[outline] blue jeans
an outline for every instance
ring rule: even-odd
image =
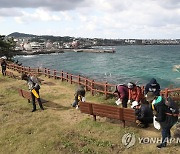
[[[74,101],[72,105],[74,107],[76,107],[78,105],[78,101]]]
[[[162,145],[166,146],[168,139],[170,139],[171,135],[170,129],[172,128],[170,127],[166,127],[162,128],[162,132],[161,130],[162,136]]]

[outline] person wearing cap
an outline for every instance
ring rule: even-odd
[[[26,74],[22,74],[21,78],[23,78],[21,79],[27,81],[28,87],[29,85],[29,90],[31,91],[31,95],[32,99],[33,108],[32,112],[36,111],[35,97],[36,98],[37,98],[38,103],[42,111],[43,110],[44,110],[39,94],[39,91],[40,87],[38,79],[34,76],[31,76]]]
[[[134,83],[133,82],[129,82],[127,85],[129,90],[128,89],[129,97],[128,103],[130,103],[134,101],[137,101],[139,103],[143,97],[142,93],[141,88]]]
[[[114,93],[117,93],[120,100],[122,104],[123,109],[124,108],[127,108],[128,96],[129,96],[128,92],[128,88],[127,85],[124,84],[120,84],[116,86],[116,89]]]
[[[75,96],[75,100],[73,104],[72,103],[72,107],[76,107],[77,110],[79,106],[78,107],[78,102],[81,101],[83,101],[84,103],[85,99],[85,92],[86,94],[85,90],[85,86],[83,85],[79,85],[74,95]]]
[[[171,135],[171,134],[170,130],[175,123],[174,117],[169,115],[170,114],[167,114],[171,112],[167,105],[165,103],[166,99],[161,96],[156,96],[154,92],[148,92],[147,95],[146,99],[151,105],[151,107],[155,116],[156,116],[155,120],[159,122],[162,129],[161,131],[162,139],[162,143],[156,146],[159,148],[161,148],[166,147],[168,139],[170,139]]]
[[[2,71],[2,75],[5,76],[6,76],[6,70],[7,64],[5,60],[6,59],[2,59],[1,65]]]
[[[152,78],[148,84],[146,84],[144,92],[145,96],[148,92],[153,92],[156,96],[160,96],[160,87],[159,82],[158,84],[155,78]]]
[[[153,122],[153,115],[152,111],[149,106],[148,103],[144,102],[140,104],[136,101],[135,101],[131,103],[133,104],[132,105],[131,108],[135,109],[136,121],[137,125],[141,127],[142,128],[147,128],[151,122],[152,124]]]

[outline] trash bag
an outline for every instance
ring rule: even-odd
[[[159,122],[155,120],[156,118],[156,116],[154,116],[153,119],[153,124],[156,129],[160,130],[161,127]]]

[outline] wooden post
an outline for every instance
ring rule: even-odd
[[[68,83],[68,71],[66,74],[66,80]]]
[[[50,78],[50,69],[48,69],[48,78]]]
[[[123,124],[124,129],[125,127],[125,120],[122,120]]]
[[[96,120],[96,115],[93,115],[93,118],[95,122]]]
[[[72,85],[72,74],[70,74],[70,82]]]
[[[78,75],[78,85],[80,85],[80,75]]]
[[[87,81],[87,77],[85,80],[85,90],[87,91],[88,90]]]
[[[39,76],[40,71],[39,67],[38,66],[37,73]]]
[[[63,83],[63,71],[61,71],[61,80]]]
[[[93,97],[94,95],[94,80],[92,80],[91,83],[91,93]]]
[[[168,88],[165,88],[165,97],[167,100],[168,94]]]
[[[47,75],[47,70],[48,69],[44,68],[44,72],[45,78]]]
[[[54,73],[54,79],[57,79],[56,75],[56,71],[55,69],[53,75]]]
[[[22,66],[21,69],[22,69],[21,72],[24,73],[24,66]]]
[[[105,95],[105,99],[107,99],[107,81],[105,84],[104,90],[106,91],[104,91]]]

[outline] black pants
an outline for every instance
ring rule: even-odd
[[[123,108],[127,108],[127,106],[128,98],[123,98],[122,101],[122,106]]]
[[[33,106],[33,110],[36,110],[35,97],[33,93],[31,91],[32,102]],[[37,98],[38,103],[41,109],[44,109],[42,105],[41,99],[39,98]],[[39,96],[39,90],[36,90],[36,91],[38,94]]]
[[[5,76],[6,76],[6,69],[4,68],[2,68],[2,75]]]

